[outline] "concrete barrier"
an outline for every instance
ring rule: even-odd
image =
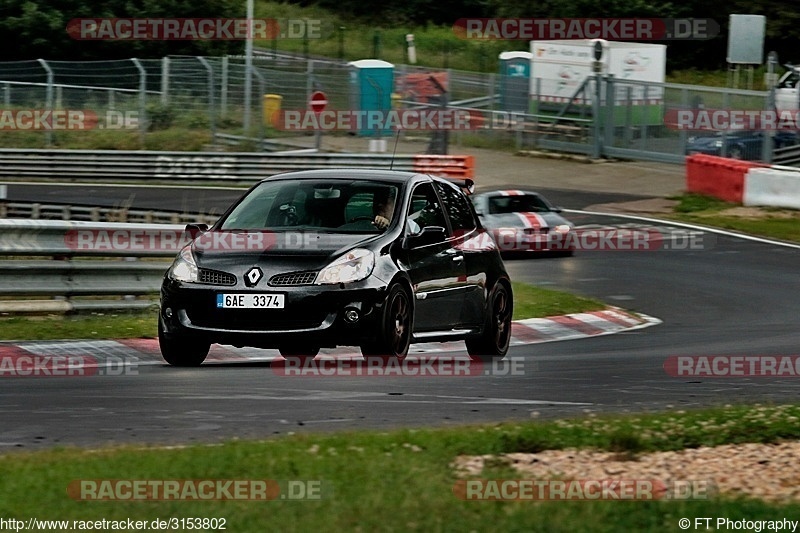
[[[743,204],[750,206],[767,206],[800,209],[800,170],[780,170],[773,168],[750,168],[746,174],[744,181]]]

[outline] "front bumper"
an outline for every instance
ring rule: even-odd
[[[262,288],[254,290],[178,282],[167,278],[162,285],[160,317],[166,336],[200,336],[214,343],[271,348],[298,344],[331,347],[339,345],[358,345],[375,338],[379,328],[387,286],[372,276],[363,281],[344,285],[314,285]],[[282,309],[228,309],[216,308],[217,294],[246,293],[284,293],[286,306]],[[346,310],[357,310],[358,320],[349,322],[344,316]]]

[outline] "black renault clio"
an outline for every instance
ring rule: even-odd
[[[203,363],[212,343],[279,349],[284,356],[314,357],[322,347],[359,346],[364,357],[406,357],[410,343],[464,339],[470,356],[483,360],[503,357],[508,350],[513,302],[511,284],[493,239],[482,227],[461,187],[442,178],[404,172],[372,170],[326,170],[288,173],[264,179],[247,192],[211,228],[201,225],[186,226],[193,239],[178,255],[162,282],[158,330],[162,356],[171,365],[194,366]]]

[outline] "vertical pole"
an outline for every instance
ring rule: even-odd
[[[169,98],[169,91],[170,61],[169,57],[162,57],[161,76],[161,104],[165,106],[168,104]]]
[[[226,54],[222,59],[221,87],[220,90],[220,116],[225,116],[227,113],[228,87],[229,63],[229,58]]]
[[[213,69],[209,63],[204,57],[201,56],[197,58],[205,68],[207,72],[207,82],[208,86],[207,89],[208,109],[212,142],[212,146],[216,146],[216,122],[214,77]]]
[[[766,111],[775,111],[775,67],[778,61],[777,53],[773,51],[768,54],[768,68],[767,79],[769,84],[766,105]],[[774,140],[773,138],[774,132],[763,130],[762,161],[767,164],[771,164],[774,156]]]
[[[602,151],[600,136],[601,130],[600,119],[601,77],[601,73],[597,72],[594,75],[594,84],[595,88],[592,105],[593,115],[593,141],[591,157],[594,159],[599,159],[601,155]]]
[[[681,153],[686,155],[687,135],[687,131],[682,128],[679,131],[679,140],[681,148]],[[685,87],[681,91],[681,105],[682,109],[687,109],[689,106],[689,100],[688,91]],[[666,89],[665,94],[666,96]]]
[[[52,70],[44,59],[37,59],[44,69],[47,75],[46,102],[47,109],[51,111],[53,110],[53,93],[54,75]],[[53,135],[52,130],[47,130],[46,135],[46,142],[47,146],[51,146],[53,141]]]
[[[266,90],[265,85],[265,80],[263,75],[257,68],[252,71],[258,80],[259,90],[258,98],[260,103],[258,107],[259,109],[259,129],[259,140],[258,147],[259,151],[263,151],[264,149],[265,128],[264,119],[264,95]]]
[[[248,21],[247,26],[247,32],[245,56],[245,76],[244,99],[244,105],[243,128],[246,136],[250,126],[251,105],[252,75],[253,34],[252,36],[253,8],[254,0],[247,0],[246,15]]]
[[[613,146],[616,128],[615,114],[616,104],[616,90],[613,74],[608,74],[606,78],[606,90],[605,92],[606,98],[605,102],[606,118],[604,125],[604,147]]]
[[[137,68],[140,74],[139,93],[139,119],[140,141],[141,145],[144,147],[147,124],[146,115],[146,72],[138,59],[132,58],[131,60]]]

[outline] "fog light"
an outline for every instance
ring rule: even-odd
[[[172,318],[173,314],[173,312],[171,308],[167,307],[164,312],[165,316],[168,318]]]
[[[346,322],[350,323],[354,323],[358,321],[360,317],[358,310],[354,309],[347,309],[344,313],[344,317]]]

